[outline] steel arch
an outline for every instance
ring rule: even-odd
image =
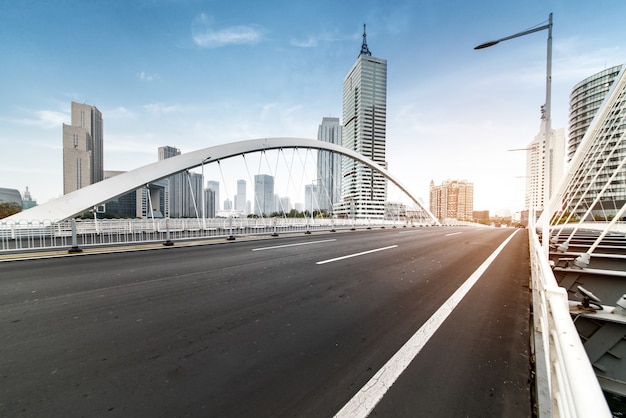
[[[268,150],[298,148],[324,150],[337,153],[358,161],[381,173],[409,196],[414,203],[430,216],[434,223],[438,223],[437,219],[391,173],[372,160],[356,152],[338,145],[311,139],[282,137],[284,138],[266,138],[246,140],[214,146],[183,154],[156,162],[77,190],[52,201],[34,207],[6,218],[3,221],[34,221],[49,220],[58,221],[72,217],[107,201],[148,184],[182,171],[220,160],[244,154]]]

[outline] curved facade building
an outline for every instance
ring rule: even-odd
[[[613,82],[621,70],[622,65],[618,65],[604,70],[581,81],[574,86],[570,95],[569,118],[569,139],[567,151],[568,161],[570,161],[583,138],[587,130],[610,89]]]
[[[19,191],[15,189],[4,188],[0,188],[0,203],[17,203],[21,208],[23,203],[21,195]]]
[[[571,164],[570,169],[571,181],[565,193],[565,199],[571,211],[579,218],[602,220],[612,219],[626,202],[626,78],[624,65],[609,68],[583,80],[573,87],[570,97],[570,140],[568,148],[568,158]],[[579,147],[581,154],[576,154]]]

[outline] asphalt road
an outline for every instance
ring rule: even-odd
[[[510,229],[439,228],[392,229],[307,235],[189,247],[177,246],[155,250],[0,263],[0,416],[101,416],[330,417],[337,413],[426,322],[514,230]],[[529,300],[528,289],[528,242],[525,231],[519,231],[467,294],[373,410],[371,416],[484,416],[521,417],[531,416],[528,347]]]

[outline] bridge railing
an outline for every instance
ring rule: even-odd
[[[74,246],[74,239],[78,247],[115,244],[127,244],[149,242],[201,239],[227,237],[238,237],[287,233],[303,233],[337,229],[427,226],[425,222],[407,219],[387,220],[365,219],[361,220],[322,218],[213,218],[207,219],[186,218],[182,219],[105,219],[76,221],[72,227],[72,220],[56,221],[45,221],[0,222],[0,252],[5,251],[47,249],[64,249]]]
[[[608,417],[612,416],[602,391],[569,312],[568,296],[566,290],[558,285],[549,262],[545,249],[541,246],[538,236],[533,228],[529,228],[533,307],[534,347],[538,417]]]

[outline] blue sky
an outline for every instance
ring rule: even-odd
[[[363,23],[367,24],[368,44],[373,55],[388,60],[387,152],[389,168],[410,190],[428,202],[428,184],[449,179],[467,179],[475,184],[475,210],[522,209],[526,155],[506,150],[526,147],[540,128],[540,106],[545,102],[546,30],[479,51],[472,50],[479,43],[507,36],[546,22],[550,12],[554,12],[552,116],[553,128],[567,128],[568,96],[575,83],[606,68],[626,62],[626,1],[530,0],[319,1],[91,0],[18,1],[0,0],[0,148],[0,186],[25,190],[26,185],[40,204],[62,194],[62,123],[70,123],[70,102],[76,101],[98,106],[104,117],[106,170],[130,170],[156,161],[158,146],[171,145],[185,152],[242,139],[289,136],[315,138],[322,116],[341,117],[342,81],[359,53]]]

